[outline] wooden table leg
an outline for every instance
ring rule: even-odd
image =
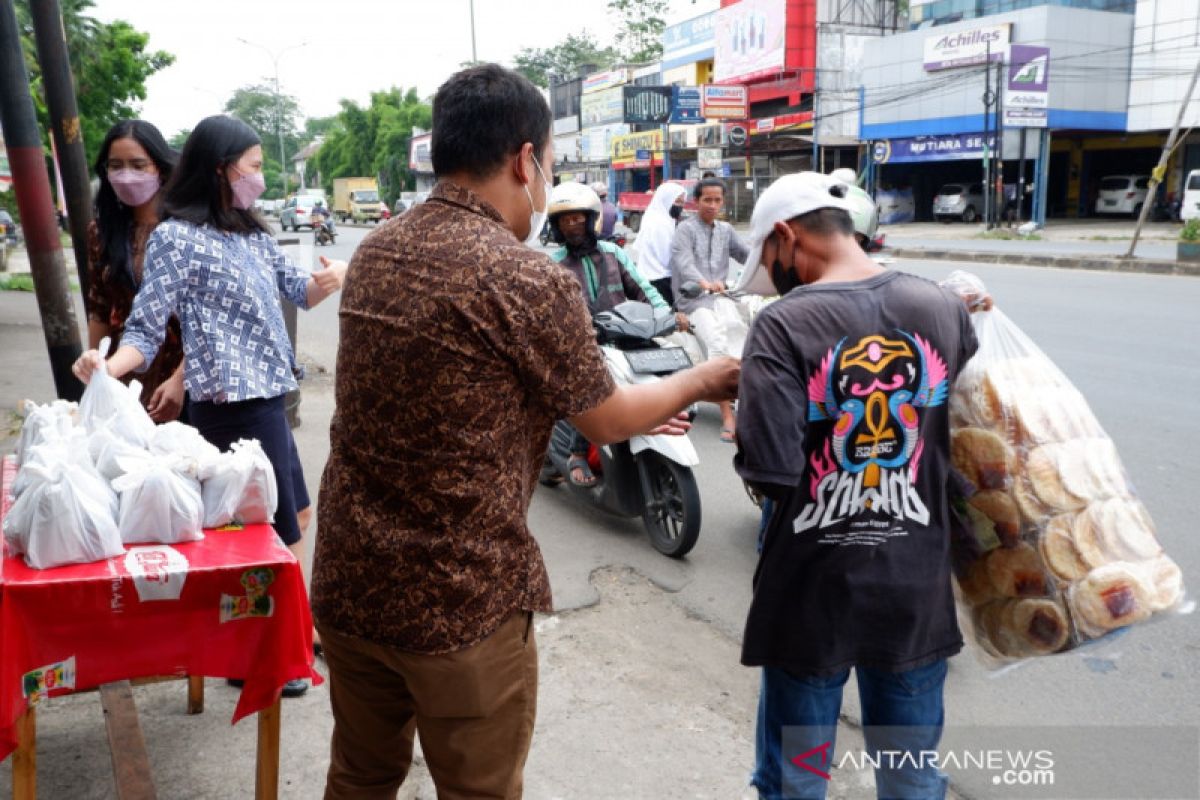
[[[280,699],[278,697],[273,704],[258,713],[258,734],[256,768],[255,796],[256,800],[277,800],[278,792],[281,719]]]
[[[12,795],[15,800],[36,800],[36,716],[34,707],[28,707],[24,713],[18,718],[16,726],[19,745],[13,754],[12,767]]]
[[[192,715],[203,713],[204,707],[204,676],[187,676],[188,687],[187,714]]]
[[[132,692],[130,681],[119,681],[101,685],[99,689],[112,763],[117,800],[153,800],[156,796],[151,768]]]

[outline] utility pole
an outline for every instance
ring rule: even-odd
[[[63,23],[58,0],[30,0],[30,8],[39,60],[66,203],[74,256],[82,294],[86,302],[88,294],[87,229],[91,216],[91,191],[86,154],[84,147]]]
[[[1020,145],[1019,168],[1017,184],[1017,217],[1016,221],[1019,226],[1023,220],[1023,208],[1025,193],[1025,171],[1026,153],[1027,131],[1027,127],[1020,127]]]
[[[984,72],[985,80],[985,91],[982,98],[984,107],[983,120],[983,176],[982,183],[984,190],[984,206],[985,228],[990,230],[991,208],[990,153],[990,109],[995,98],[991,88],[990,41],[987,46]]]
[[[1158,185],[1163,181],[1168,163],[1175,146],[1183,119],[1200,75],[1200,60],[1198,60],[1187,89],[1182,100],[1175,122],[1162,151],[1159,162],[1152,173],[1147,194],[1130,244],[1123,258],[1132,258],[1145,222],[1151,209]]]
[[[282,112],[278,63],[283,54],[291,50],[307,46],[308,42],[304,42],[284,48],[277,53],[274,53],[263,45],[238,37],[238,41],[244,44],[261,49],[267,53],[273,65],[276,115],[276,130],[280,155],[280,160],[282,191],[282,197],[286,199],[288,191],[288,171],[282,131]]]
[[[995,129],[996,152],[995,161],[995,176],[993,191],[995,200],[992,205],[995,219],[995,227],[1000,227],[1003,220],[1004,196],[1004,182],[1003,178],[1004,162],[1004,145],[1003,138],[1004,134],[1003,117],[1003,77],[1004,63],[1003,58],[996,65],[996,106]]]
[[[82,349],[54,211],[42,144],[39,133],[12,0],[0,0],[0,126],[4,134],[17,202],[26,238],[26,244],[56,392],[61,399],[78,400],[82,395],[83,387],[70,370]]]
[[[473,64],[477,63],[476,38],[474,4],[474,0],[469,0],[471,31],[471,58]]]

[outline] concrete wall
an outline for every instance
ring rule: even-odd
[[[1174,123],[1192,73],[1200,59],[1200,4],[1192,0],[1139,0],[1136,11],[1133,43],[1132,76],[1128,114],[1130,131],[1168,130]],[[1200,102],[1194,94],[1183,121],[1183,127],[1200,125]]]
[[[1128,111],[1130,47],[1133,35],[1134,15],[1050,6],[1039,7],[885,37],[866,49],[862,73],[867,95],[863,138],[884,138],[982,131],[984,77],[981,64],[926,73],[922,66],[925,38],[974,29],[984,25],[1012,23],[1011,39],[1014,43],[1050,46],[1050,127],[1092,130],[1124,130]]]

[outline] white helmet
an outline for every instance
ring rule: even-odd
[[[856,185],[853,180],[849,181],[840,180],[839,172],[850,172],[850,170],[838,170],[830,176],[835,182],[843,182],[846,186],[845,198],[850,207],[849,212],[853,222],[855,233],[865,238],[866,242],[870,242],[875,236],[878,226],[879,213],[876,203],[866,191]]]
[[[607,197],[608,192],[608,188],[606,183],[602,181],[596,181],[589,185],[590,187],[597,195],[601,200]]]
[[[584,226],[594,230],[602,212],[602,204],[595,191],[587,185],[576,182],[565,182],[552,189],[547,211],[550,222],[550,228],[553,239],[561,245],[564,241],[558,228],[556,218],[561,214],[574,211],[589,215]]]

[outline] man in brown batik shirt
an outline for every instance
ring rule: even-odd
[[[550,109],[532,84],[511,71],[490,64],[457,73],[440,88],[433,104],[433,163],[439,182],[428,201],[367,237],[354,255],[343,292],[331,452],[321,486],[312,601],[330,672],[330,694],[335,723],[326,798],[394,798],[408,771],[416,730],[440,797],[519,797],[535,715],[537,667],[531,612],[551,610],[551,590],[538,546],[527,528],[527,510],[555,419],[568,418],[593,442],[608,443],[662,426],[680,431],[675,415],[695,400],[725,400],[736,392],[738,365],[731,359],[715,360],[656,384],[616,387],[603,364],[578,285],[567,271],[521,242],[541,232],[553,161]]]

